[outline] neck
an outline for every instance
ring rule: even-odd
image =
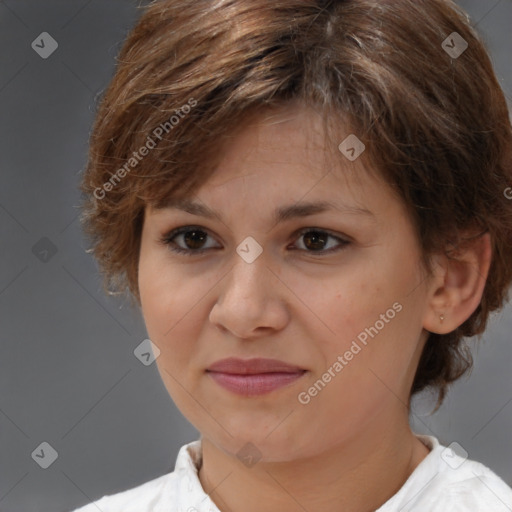
[[[314,456],[283,462],[270,462],[260,461],[252,467],[246,467],[234,456],[217,447],[210,439],[202,437],[203,463],[199,472],[199,478],[204,489],[222,512],[259,512],[263,509],[268,512],[319,510],[326,512],[343,510],[347,512],[367,512],[377,509],[397,492],[420,462],[427,456],[429,450],[413,435],[406,415],[397,429],[396,420],[383,428],[380,421],[372,422],[364,432],[359,432],[351,439],[335,446],[328,446],[325,451]]]

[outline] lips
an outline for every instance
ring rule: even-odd
[[[226,358],[218,361],[211,365],[207,371],[218,372],[230,374],[245,375],[249,375],[269,373],[301,373],[305,371],[304,369],[275,359],[257,358],[249,359],[245,360],[237,358]]]
[[[262,395],[286,386],[300,379],[306,372],[306,370],[279,360],[258,358],[250,359],[246,360],[234,358],[229,358],[218,361],[212,365],[206,370],[209,376],[219,385],[230,392],[247,397],[252,396]]]

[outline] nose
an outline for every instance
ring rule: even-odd
[[[240,339],[253,339],[263,336],[267,336],[284,328],[289,320],[289,314],[285,294],[287,289],[276,275],[276,271],[268,266],[263,254],[250,264],[245,261],[235,253],[233,266],[226,277],[219,284],[217,300],[212,309],[209,316],[210,322],[224,331],[228,331]]]

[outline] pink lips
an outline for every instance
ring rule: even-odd
[[[247,396],[252,396],[264,394],[286,385],[300,378],[307,371],[296,366],[290,365],[282,361],[271,359],[257,358],[244,360],[235,358],[227,358],[216,362],[209,367],[206,371],[219,385],[237,394]]]

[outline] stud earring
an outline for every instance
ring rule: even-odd
[[[443,322],[445,318],[444,314],[442,314],[439,316],[441,324]]]

